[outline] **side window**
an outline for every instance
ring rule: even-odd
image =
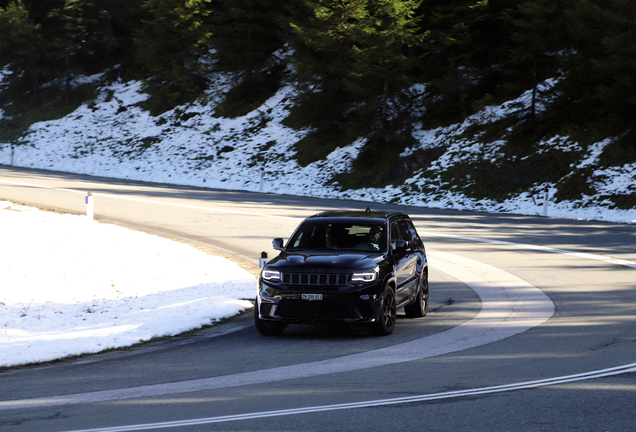
[[[301,232],[296,238],[292,246],[294,248],[299,248],[304,237],[304,232]]]
[[[405,221],[401,221],[400,227],[403,232],[406,239],[411,243],[417,244],[417,245],[421,244],[418,234],[411,221],[407,220],[403,220]]]
[[[312,224],[304,224],[299,230],[294,237],[289,240],[288,247],[297,248],[306,248],[308,245],[308,243],[313,236],[316,229],[316,225]]]
[[[410,220],[406,219],[398,221],[400,235],[402,240],[406,240],[409,244],[414,246],[421,247],[422,243],[419,237],[415,228]]]
[[[411,231],[406,221],[407,220],[401,220],[398,222],[401,239],[406,241],[410,243],[413,243],[414,239],[412,235]]]
[[[423,244],[412,222],[413,221],[407,221],[407,225],[408,225],[412,234],[413,240],[414,238],[414,242],[420,246],[424,245]]]
[[[399,230],[398,225],[396,222],[392,222],[394,223],[391,223],[390,232],[390,242],[392,250],[394,248],[397,241],[401,239]]]

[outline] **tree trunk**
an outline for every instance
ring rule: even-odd
[[[384,83],[383,95],[382,114],[381,116],[382,124],[383,129],[386,122],[386,121],[388,106],[388,97],[389,85],[387,80],[385,78]]]
[[[66,73],[65,94],[65,102],[67,103],[69,102],[70,84],[70,56],[68,52],[67,51],[66,58]]]
[[[532,93],[531,112],[531,119],[535,119],[536,109],[536,99],[537,87],[537,83],[536,74],[537,76],[536,67],[536,61],[534,62],[533,75],[533,89]]]

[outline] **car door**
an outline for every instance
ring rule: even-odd
[[[407,299],[414,288],[416,280],[417,255],[411,252],[411,244],[413,240],[405,220],[398,220],[391,223],[390,234],[391,250],[393,255],[394,265],[394,270],[397,282],[396,291],[396,300],[398,304]],[[407,247],[401,250],[397,247],[399,241],[405,242]]]
[[[419,249],[417,243],[418,238],[414,229],[408,220],[404,219],[398,222],[401,237],[407,242],[407,250],[404,262],[404,267],[403,271],[405,279],[404,286],[405,292],[405,296],[407,296],[416,288],[416,284],[418,280],[418,275],[417,271],[419,254],[418,253]]]

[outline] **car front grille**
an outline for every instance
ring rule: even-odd
[[[333,274],[311,273],[283,273],[283,283],[291,285],[324,286],[333,286],[344,285],[351,280],[351,274]]]

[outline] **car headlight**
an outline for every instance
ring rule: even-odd
[[[351,280],[352,282],[356,282],[367,283],[375,281],[377,277],[377,272],[373,271],[372,272],[356,273],[352,274],[352,278]]]
[[[264,280],[271,281],[279,281],[281,280],[281,276],[280,271],[267,270],[263,270],[262,273],[262,277]]]

